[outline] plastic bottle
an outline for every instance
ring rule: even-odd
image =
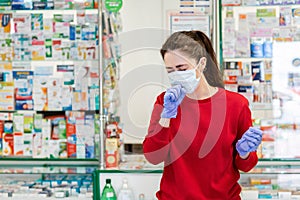
[[[117,200],[117,196],[113,187],[111,183],[111,179],[106,179],[106,184],[102,192],[101,199],[102,200]]]
[[[125,177],[123,180],[122,188],[121,188],[118,196],[118,200],[134,200],[134,196],[133,191],[129,188],[128,183],[128,181]]]

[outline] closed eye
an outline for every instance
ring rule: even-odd
[[[173,67],[166,67],[167,73],[170,73],[174,71]]]
[[[182,65],[177,65],[176,68],[180,71],[184,71],[188,69],[188,65],[186,64],[180,64]]]
[[[181,65],[177,65],[174,67],[178,70],[176,71],[184,71],[188,69],[188,65],[186,64],[179,64]],[[171,72],[175,71],[173,67],[166,67],[167,73],[171,73]]]

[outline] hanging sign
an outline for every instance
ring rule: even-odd
[[[208,15],[194,14],[185,14],[175,13],[171,13],[170,16],[169,20],[171,33],[173,33],[179,31],[184,31],[199,30],[203,32],[209,37],[210,37],[210,24],[209,17]]]
[[[122,5],[122,0],[105,0],[105,6],[108,11],[113,12],[117,12],[121,9]]]

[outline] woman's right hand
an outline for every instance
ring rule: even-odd
[[[185,89],[180,85],[176,85],[168,89],[167,90],[164,96],[164,108],[161,114],[161,118],[176,118],[177,114],[177,109],[180,104],[185,96],[186,94]]]

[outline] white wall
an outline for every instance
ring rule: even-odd
[[[121,101],[120,116],[123,124],[124,138],[125,143],[141,143],[146,135],[150,116],[156,96],[168,86],[164,65],[159,52],[161,46],[169,34],[167,23],[167,12],[171,10],[179,10],[179,0],[125,0],[120,11],[122,20],[123,30],[119,37],[122,47],[122,58],[120,74],[120,87]]]

